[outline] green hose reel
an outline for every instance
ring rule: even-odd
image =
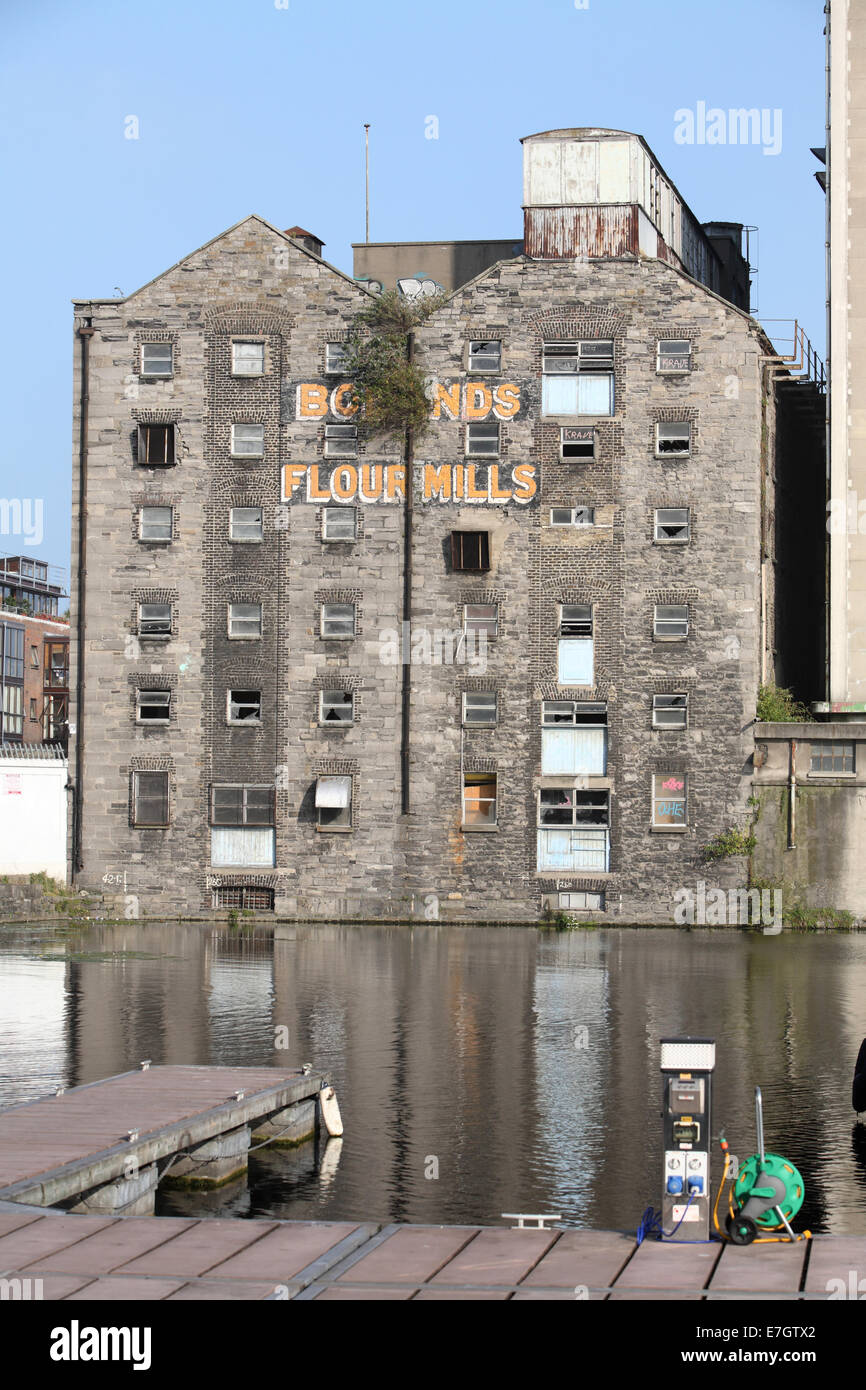
[[[752,1155],[741,1164],[733,1189],[736,1208],[742,1209],[752,1199],[765,1199],[773,1204],[753,1218],[758,1226],[770,1230],[777,1229],[783,1225],[775,1208],[779,1207],[786,1220],[790,1222],[802,1208],[805,1192],[804,1182],[797,1168],[782,1156],[767,1152],[762,1159],[758,1154]],[[775,1179],[783,1185],[784,1195],[779,1197],[778,1188],[762,1185],[759,1181],[763,1174]]]

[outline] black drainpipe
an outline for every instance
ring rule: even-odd
[[[73,790],[73,814],[71,867],[73,880],[83,865],[82,840],[83,803],[82,790],[84,713],[84,671],[87,515],[87,462],[89,395],[89,340],[95,333],[91,318],[86,318],[78,330],[81,347],[80,415],[79,426],[78,558],[77,573],[77,651],[75,741],[75,780]]]
[[[408,659],[411,653],[412,550],[414,447],[414,432],[411,426],[407,428],[404,492],[403,601],[400,648],[402,667],[401,764],[401,814],[406,815],[410,814],[410,731],[411,667]],[[414,333],[409,332],[407,344],[407,356],[410,364],[414,362]]]

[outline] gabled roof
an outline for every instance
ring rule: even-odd
[[[301,242],[268,222],[257,214],[250,214],[189,253],[128,295],[101,298],[83,297],[73,297],[72,301],[73,305],[94,304],[126,303],[144,290],[155,284],[165,276],[182,267],[188,260],[204,251],[246,224],[252,222],[259,224],[304,255],[321,265],[363,293],[370,294],[366,287],[311,251]]]

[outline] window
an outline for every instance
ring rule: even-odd
[[[691,370],[691,343],[687,340],[657,340],[657,372],[684,372]]]
[[[356,425],[350,424],[330,424],[325,426],[324,439],[324,455],[328,457],[353,457],[357,455],[358,430]]]
[[[265,346],[263,342],[253,342],[233,341],[232,346],[232,374],[239,376],[259,376],[264,374],[265,362]]]
[[[581,506],[572,508],[552,508],[550,514],[550,524],[557,526],[575,526],[590,527],[595,525],[595,508],[586,506]]]
[[[20,563],[20,570],[23,577],[34,577],[34,562],[30,560],[22,560]]]
[[[325,352],[325,374],[333,374],[345,372],[345,361],[347,353],[347,344],[343,342],[327,342]]]
[[[231,440],[231,455],[237,457],[264,457],[264,424],[236,423],[232,425]]]
[[[683,639],[687,637],[689,632],[689,605],[656,605],[654,609],[654,637],[665,639]]]
[[[478,572],[490,570],[489,551],[489,532],[456,531],[451,533],[451,559],[452,569],[459,571],[471,571]]]
[[[690,508],[660,508],[655,510],[654,517],[654,537],[656,541],[673,541],[686,542],[690,540]]]
[[[596,433],[593,429],[573,426],[563,426],[560,430],[560,456],[565,460],[594,460],[596,456]]]
[[[37,706],[37,700],[34,698],[30,698],[30,711],[29,715],[30,721],[38,721]]]
[[[173,510],[171,506],[142,506],[139,515],[139,539],[145,541],[171,542],[173,534]]]
[[[262,696],[260,690],[246,690],[230,689],[227,693],[227,720],[229,724],[248,723],[260,723],[262,715]]]
[[[670,694],[668,695],[654,695],[652,707],[652,724],[654,728],[686,729],[687,725],[687,694]]]
[[[652,824],[657,827],[686,826],[686,774],[671,773],[653,775],[653,785]]]
[[[565,787],[540,789],[538,803],[537,867],[540,871],[589,872],[607,872],[609,865],[609,792],[601,790],[587,791]]]
[[[550,896],[550,906],[563,910],[594,911],[603,911],[605,904],[605,893],[580,890],[580,891],[561,892]]]
[[[230,603],[228,607],[228,624],[227,631],[229,638],[252,639],[262,637],[262,605],[258,603]]]
[[[463,828],[479,828],[495,826],[497,813],[497,779],[495,773],[482,775],[464,775],[463,808]]]
[[[138,441],[137,458],[140,465],[148,467],[161,467],[175,465],[175,424],[157,424],[141,423],[138,427]]]
[[[19,738],[23,736],[24,711],[23,698],[23,687],[16,685],[7,685],[3,687],[2,726],[2,733],[3,737]]]
[[[211,863],[215,866],[237,866],[272,867],[275,861],[275,789],[271,785],[224,784],[211,786],[210,803],[211,847]]]
[[[464,692],[462,698],[462,721],[464,725],[475,727],[493,727],[497,724],[498,702],[497,692]]]
[[[166,827],[169,823],[169,775],[167,771],[161,772],[134,772],[132,780],[133,784],[132,792],[133,798],[132,817],[133,825],[137,827]]]
[[[354,696],[352,692],[335,689],[325,689],[320,692],[319,707],[319,722],[323,724],[334,724],[346,725],[354,723]]]
[[[352,776],[324,776],[318,778],[316,783],[315,802],[317,817],[317,826],[318,830],[351,829],[352,791]]]
[[[148,376],[171,376],[173,372],[173,347],[171,343],[143,343],[141,349],[141,374]]]
[[[495,638],[498,633],[498,605],[466,604],[464,608],[464,632],[484,632],[488,638]]]
[[[47,581],[47,566],[37,562],[35,565],[35,577],[37,581],[43,582]]]
[[[613,340],[589,340],[573,343],[545,343],[543,350],[543,399],[542,410],[544,415],[613,415],[614,409]]]
[[[139,689],[136,693],[136,721],[139,723],[167,725],[170,721],[171,690],[161,690]]]
[[[593,618],[591,605],[562,604],[560,609],[557,683],[568,685],[593,685]]]
[[[141,637],[162,638],[169,638],[172,633],[172,613],[171,604],[165,603],[143,602],[138,605],[138,632]]]
[[[605,775],[607,744],[607,708],[606,704],[577,701],[542,701],[542,775],[549,776],[582,775]]]
[[[676,455],[681,456],[689,456],[691,449],[691,421],[682,422],[658,422],[656,426],[656,456],[662,456]]]
[[[275,904],[275,890],[256,886],[239,885],[222,887],[212,889],[212,909],[231,908],[246,910],[273,911]]]
[[[499,454],[500,444],[500,427],[498,422],[490,423],[471,423],[466,425],[465,444],[465,453],[469,456],[495,456]]]
[[[327,541],[354,541],[356,537],[356,510],[354,506],[324,507],[322,517],[322,540]]]
[[[811,744],[810,772],[818,774],[852,774],[855,770],[854,742],[831,741],[827,740]]]
[[[10,624],[0,624],[0,632],[2,639],[3,673],[4,680],[23,681],[24,675],[24,656],[25,636],[24,629]]]
[[[562,604],[560,608],[560,636],[567,638],[580,638],[591,637],[593,633],[592,605],[582,605]]]
[[[320,630],[322,638],[352,638],[355,634],[355,605],[342,603],[324,603],[321,607]]]
[[[469,370],[480,372],[497,372],[501,370],[501,340],[470,340],[469,348],[468,363]]]
[[[230,509],[229,516],[229,539],[233,542],[259,542],[263,540],[263,509],[260,505],[255,507],[235,507]]]
[[[31,644],[30,651],[30,661],[31,667],[36,668],[40,667],[40,661],[38,647]]]

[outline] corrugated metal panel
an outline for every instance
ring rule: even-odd
[[[638,253],[637,206],[527,207],[524,214],[525,250],[528,256],[543,259],[571,259],[581,256],[604,258]]]
[[[623,141],[604,140],[599,143],[598,201],[602,204],[617,203],[626,203],[632,201],[629,172],[630,168],[629,154],[631,142]]]
[[[273,828],[240,828],[212,827],[211,836],[211,866],[273,867],[275,863],[275,832]]]
[[[582,728],[560,728],[542,729],[542,759],[541,770],[543,775],[604,775],[606,770],[606,755],[607,731],[604,727]]]
[[[609,850],[608,833],[607,829],[556,830],[538,829],[537,864],[538,871],[577,872],[607,871]]]

